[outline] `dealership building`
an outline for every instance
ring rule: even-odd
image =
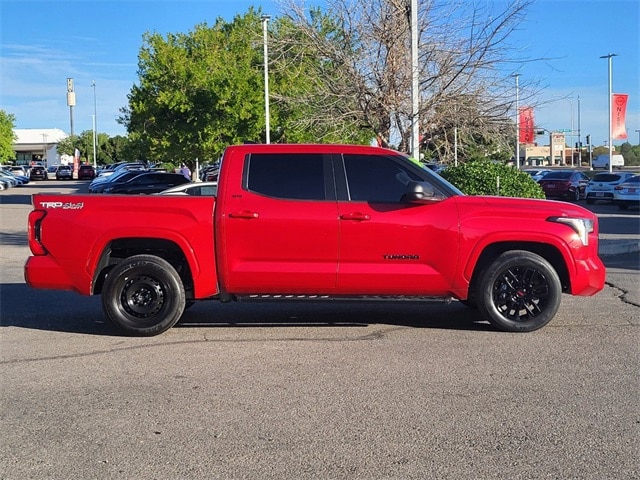
[[[42,162],[45,166],[57,164],[63,164],[68,163],[68,159],[60,156],[57,151],[57,144],[68,136],[63,130],[55,129],[13,129],[15,137],[13,145],[13,149],[15,153],[15,165],[31,165],[37,162]]]

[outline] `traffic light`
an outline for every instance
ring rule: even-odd
[[[591,135],[589,134],[587,135],[586,136],[586,141],[589,146],[591,143]]]

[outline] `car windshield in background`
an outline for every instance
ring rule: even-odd
[[[556,172],[551,172],[545,175],[542,179],[545,180],[554,180],[569,179],[571,176],[573,172],[567,171],[560,171]]]

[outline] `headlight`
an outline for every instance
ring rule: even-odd
[[[583,245],[588,245],[588,238],[590,232],[591,234],[594,230],[594,220],[590,219],[582,218],[560,217],[551,217],[546,220],[553,222],[566,224],[567,225],[574,229]]]

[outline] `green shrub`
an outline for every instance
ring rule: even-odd
[[[453,167],[449,167],[441,172],[442,176],[466,194],[471,195],[485,195],[544,199],[545,195],[541,187],[533,180],[529,174],[520,171],[513,167],[485,160],[467,162]]]

